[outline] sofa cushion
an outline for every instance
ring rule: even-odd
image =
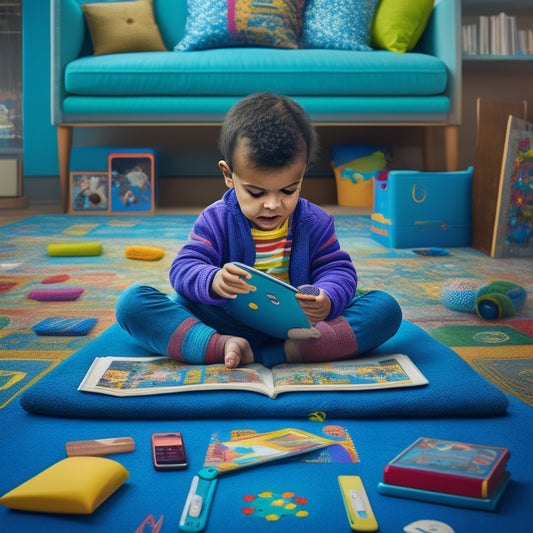
[[[147,122],[152,123],[209,123],[222,122],[228,110],[240,100],[243,96],[170,96],[163,98],[157,96],[127,97],[105,96],[67,96],[63,102],[63,111],[66,122],[79,122],[108,123],[112,122],[129,123]],[[390,96],[386,98],[379,96],[346,96],[342,97],[320,96],[291,96],[303,106],[315,123],[382,123],[401,122],[405,123],[420,122],[434,123],[445,121],[451,107],[450,99],[444,95],[419,97],[415,96]]]
[[[366,51],[371,50],[370,43],[370,33],[376,6],[378,0],[344,0],[332,3],[321,0],[308,0],[304,12],[304,19],[302,35],[302,48],[318,48]]]
[[[192,53],[152,52],[81,57],[67,64],[65,82],[67,92],[74,95],[160,96],[243,95],[263,90],[301,96],[310,95],[324,96],[361,95],[434,95],[443,93],[447,84],[446,66],[436,57],[421,53],[397,54],[386,51],[354,52],[339,50],[290,50],[259,48],[233,48],[199,51]]]
[[[413,49],[422,35],[433,9],[434,0],[380,0],[375,15],[372,28],[371,39],[372,46],[399,53],[403,53]]]
[[[174,48],[178,51],[188,51],[223,47],[244,46],[258,46],[288,48],[298,48],[302,24],[304,0],[277,0],[263,5],[243,0],[187,0],[188,11],[185,36]]]
[[[149,51],[166,51],[167,49],[163,41],[153,14],[152,0],[138,0],[134,1],[85,4],[81,6],[89,28],[95,55],[130,52]]]

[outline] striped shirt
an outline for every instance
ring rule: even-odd
[[[256,250],[256,259],[254,267],[285,282],[289,282],[289,265],[292,241],[287,239],[288,233],[288,218],[279,229],[263,231],[252,228],[252,235]]]

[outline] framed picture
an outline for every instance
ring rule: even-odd
[[[533,124],[511,115],[508,120],[506,140],[504,148],[497,206],[495,226],[493,234],[492,257],[533,257]]]
[[[89,214],[101,214],[108,213],[110,209],[109,192],[110,194],[110,181],[108,172],[70,172],[70,212],[74,214],[78,213]]]
[[[153,153],[110,153],[108,158],[111,181],[110,186],[110,212],[118,214],[153,214],[155,207],[155,159]]]

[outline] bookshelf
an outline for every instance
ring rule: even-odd
[[[27,207],[27,199],[22,197],[22,164],[23,144],[22,121],[22,0],[0,0],[0,207]]]
[[[496,63],[533,61],[533,2],[529,0],[462,0],[463,47],[463,58],[466,63],[473,62],[491,62]]]

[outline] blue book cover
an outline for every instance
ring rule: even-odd
[[[487,498],[477,498],[437,492],[392,485],[381,482],[378,485],[378,493],[385,495],[399,497],[452,506],[476,509],[481,510],[492,511],[496,510],[498,504],[510,481],[510,472],[504,472],[499,482]]]

